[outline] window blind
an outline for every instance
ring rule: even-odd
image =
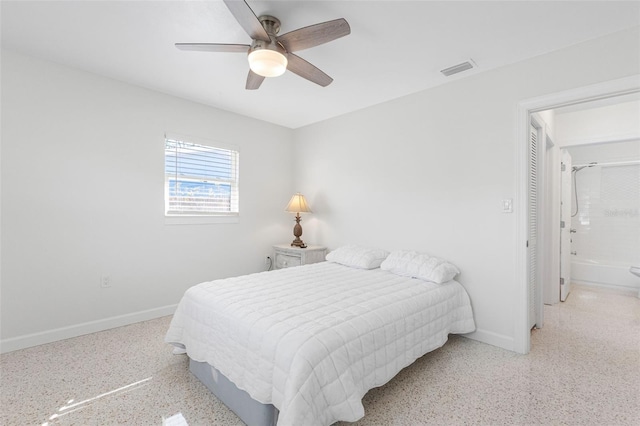
[[[207,146],[167,137],[165,141],[165,215],[237,215],[239,211],[238,173],[239,167],[239,152],[234,150]]]

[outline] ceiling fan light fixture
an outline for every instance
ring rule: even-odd
[[[250,52],[248,56],[248,60],[250,68],[254,73],[264,77],[276,77],[284,74],[287,68],[288,61],[285,55],[277,51],[268,49],[257,49]]]

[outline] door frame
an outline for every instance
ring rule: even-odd
[[[536,112],[617,96],[634,93],[640,93],[640,73],[632,76],[533,98],[523,100],[517,104],[517,116],[515,144],[515,160],[516,182],[514,205],[516,214],[515,251],[516,256],[515,273],[515,280],[516,286],[513,298],[514,314],[514,352],[525,354],[530,351],[529,306],[529,299],[527,249],[526,245],[528,236],[528,180],[529,176],[528,147],[529,126],[531,121],[531,115]],[[542,213],[545,208],[539,203],[537,207]],[[544,238],[544,243],[549,244],[549,238]],[[542,251],[547,247],[541,247]]]

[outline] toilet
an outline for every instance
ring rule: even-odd
[[[640,279],[640,266],[631,266],[629,270],[631,273],[639,277]],[[640,299],[640,291],[639,289],[638,296]]]

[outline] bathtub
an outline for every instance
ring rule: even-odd
[[[640,279],[629,272],[630,266],[640,266],[640,265],[615,265],[602,263],[594,260],[577,258],[571,261],[571,281],[578,284],[606,287],[611,287],[619,289],[639,291],[640,287]]]

